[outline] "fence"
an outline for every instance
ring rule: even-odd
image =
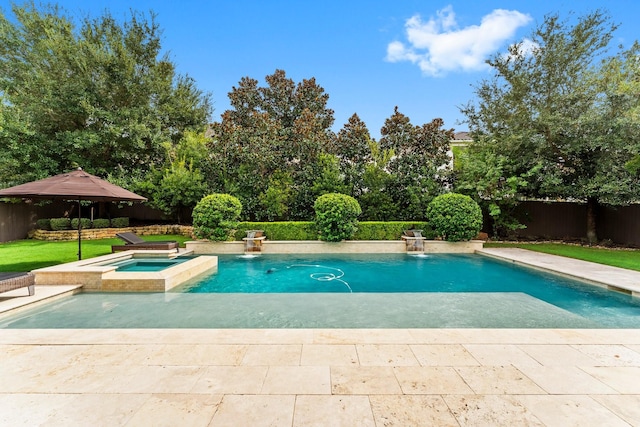
[[[54,201],[41,205],[30,203],[8,203],[0,202],[0,242],[5,242],[27,238],[29,232],[35,228],[36,220],[40,218],[78,217],[77,202]],[[92,207],[96,218],[101,217],[129,217],[143,223],[161,223],[166,222],[162,212],[155,210],[143,205],[136,205],[119,207],[113,203],[96,203],[89,206],[82,206],[82,218],[91,218]]]
[[[519,219],[528,228],[518,231],[518,236],[531,239],[586,239],[586,204],[563,202],[552,202],[526,201],[519,206]],[[615,243],[633,247],[640,247],[640,204],[616,207],[608,206],[600,206],[596,213],[597,229],[597,235],[600,240],[608,239]]]
[[[47,218],[69,216],[71,205],[67,203],[53,202],[42,206],[36,204],[26,203],[0,203],[0,242],[4,242],[26,238],[29,231],[33,229],[38,218]]]

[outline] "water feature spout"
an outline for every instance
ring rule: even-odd
[[[422,230],[410,229],[412,230],[405,230],[402,238],[406,243],[406,251],[413,254],[424,253],[424,241],[426,238],[422,236]]]
[[[247,235],[248,236],[242,239],[245,243],[245,254],[257,254],[261,253],[262,249],[262,242],[265,238],[262,230],[246,230]]]

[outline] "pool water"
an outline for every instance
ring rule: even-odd
[[[117,272],[151,272],[160,271],[180,263],[186,261],[186,258],[164,259],[156,259],[152,258],[140,259],[134,258],[127,260],[112,264],[117,267]]]
[[[424,256],[384,255],[296,256],[263,255],[259,257],[220,256],[218,273],[187,285],[179,292],[130,294],[84,293],[0,319],[0,328],[434,328],[640,328],[640,299],[598,287],[475,255],[432,255]]]

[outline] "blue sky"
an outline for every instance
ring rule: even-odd
[[[566,18],[571,10],[579,16],[601,7],[609,12],[614,22],[620,24],[614,44],[629,46],[640,37],[637,21],[640,10],[640,3],[629,1],[584,0],[578,1],[469,1],[363,0],[359,1],[249,0],[174,1],[162,0],[61,0],[57,3],[73,16],[98,15],[108,9],[115,18],[126,18],[130,9],[147,13],[153,10],[163,31],[163,47],[178,66],[178,71],[194,78],[201,89],[212,94],[214,103],[213,121],[219,120],[220,114],[229,107],[227,95],[243,76],[255,77],[263,86],[265,76],[281,68],[297,82],[313,76],[330,96],[329,105],[335,112],[335,131],[339,130],[353,113],[358,113],[376,139],[381,128],[396,106],[418,126],[437,117],[444,119],[446,129],[467,130],[458,108],[474,98],[473,85],[490,75],[483,61],[493,53],[504,51],[509,44],[526,38],[547,13],[558,12]],[[6,14],[9,9],[9,1],[0,0],[0,5]]]

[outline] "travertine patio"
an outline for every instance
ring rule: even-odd
[[[470,329],[346,330],[199,330],[0,330],[0,425],[176,426],[289,426],[330,425],[334,426],[487,425],[544,425],[549,426],[590,425],[622,426],[640,425],[640,330],[474,330]]]

